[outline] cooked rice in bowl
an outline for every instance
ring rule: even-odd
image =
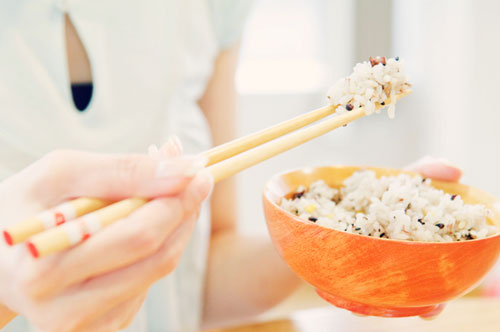
[[[281,208],[306,220],[328,228],[368,236],[401,240],[431,242],[442,242],[463,241],[483,238],[497,233],[497,227],[487,224],[487,217],[492,213],[483,205],[465,204],[459,195],[451,195],[431,186],[431,180],[418,176],[412,176],[405,174],[377,178],[374,171],[365,170],[356,172],[344,181],[340,189],[330,187],[322,180],[312,183],[309,188],[301,186],[288,198],[282,198]]]

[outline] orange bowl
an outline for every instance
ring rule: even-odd
[[[359,169],[372,169],[378,176],[408,173],[401,170],[383,168],[331,166],[294,170],[275,176],[266,184],[263,195],[263,202],[267,226],[275,246],[281,256],[300,277],[315,287],[319,295],[334,305],[361,314],[387,317],[430,316],[437,314],[446,302],[463,295],[476,286],[497,261],[500,253],[500,234],[481,239],[447,243],[431,243],[374,238],[325,228],[312,222],[303,220],[279,207],[282,198],[296,190],[299,185],[309,186],[313,182],[321,179],[333,187],[340,187],[345,179]],[[462,184],[434,181],[432,185],[449,193],[461,195],[466,203],[486,205],[493,212],[489,222],[499,227],[500,223],[500,200],[485,192]]]

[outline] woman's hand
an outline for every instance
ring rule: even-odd
[[[435,158],[428,156],[425,157],[406,167],[407,170],[419,173],[424,176],[436,180],[456,182],[459,181],[462,175],[462,170],[456,166],[452,165],[448,160]]]
[[[0,307],[0,323],[13,315],[7,308],[26,317],[41,331],[114,331],[128,325],[144,300],[147,290],[153,282],[171,272],[176,266],[188,241],[201,204],[211,192],[212,182],[210,175],[201,170],[204,165],[200,159],[191,157],[166,158],[158,153],[150,157],[139,155],[104,155],[70,151],[52,153],[16,175],[0,183],[0,219],[4,227],[72,198],[83,196],[116,200],[136,196],[153,198],[151,201],[127,217],[118,221],[94,235],[86,241],[66,251],[40,259],[33,259],[24,245],[10,247],[0,243],[0,301],[5,307]]]

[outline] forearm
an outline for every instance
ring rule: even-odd
[[[299,283],[298,279],[279,257],[269,240],[264,237],[245,237],[235,233],[237,213],[236,189],[234,179],[229,179],[217,184],[212,195],[212,237],[209,255],[204,317],[205,327],[218,325],[258,314],[278,303],[295,289]],[[238,44],[221,52],[216,60],[214,72],[204,94],[199,103],[210,125],[214,144],[221,144],[234,138],[236,131],[236,92],[234,80],[238,55]]]
[[[300,285],[300,280],[281,259],[268,238],[264,236],[244,236],[232,231],[223,231],[212,238],[209,256],[205,303],[204,322],[206,327],[211,327],[244,319],[261,313],[279,303]]]

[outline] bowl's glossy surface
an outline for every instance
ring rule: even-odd
[[[420,315],[425,316],[433,315],[442,309],[441,304],[463,295],[477,284],[494,265],[500,255],[500,234],[483,239],[449,243],[426,243],[375,238],[348,233],[322,227],[308,221],[304,221],[280,208],[279,203],[282,197],[296,190],[299,185],[308,185],[317,180],[321,179],[331,186],[340,187],[344,179],[359,169],[373,169],[378,176],[401,174],[402,170],[362,167],[331,166],[295,170],[275,176],[266,185],[263,197],[265,214],[268,228],[273,241],[281,256],[300,277],[316,287],[318,294],[334,305],[362,314],[379,316],[396,317]],[[460,194],[466,203],[482,203],[493,211],[491,222],[500,226],[500,200],[487,193],[462,184],[432,181],[433,186],[454,194]]]

